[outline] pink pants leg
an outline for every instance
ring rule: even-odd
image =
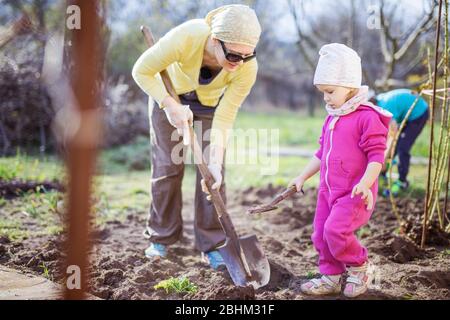
[[[354,233],[358,228],[367,223],[370,217],[371,212],[367,211],[363,202],[359,196],[351,200],[349,192],[338,198],[331,196],[327,190],[319,190],[316,212],[314,222],[314,231],[312,238],[315,247],[319,254],[319,269],[322,274],[331,275],[340,274],[345,272],[346,266],[358,266],[363,264],[367,259],[367,250],[359,242]]]

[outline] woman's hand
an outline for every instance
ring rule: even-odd
[[[373,196],[372,192],[368,186],[364,183],[360,182],[356,185],[355,185],[353,189],[351,194],[351,198],[354,198],[355,195],[362,194],[361,197],[364,201],[367,206],[367,210],[372,210],[373,206]]]
[[[213,191],[214,190],[219,189],[222,183],[222,178],[223,180],[222,173],[222,166],[218,164],[210,164],[209,163],[208,168],[215,181],[212,186]],[[211,200],[211,196],[209,191],[203,178],[201,182],[202,191],[206,193],[208,195],[206,200],[210,201]]]
[[[190,145],[190,132],[189,127],[193,125],[193,114],[188,105],[182,105],[177,102],[171,97],[167,97],[163,102],[164,110],[166,114],[168,120],[170,124],[176,128],[179,135],[183,137],[183,145]]]

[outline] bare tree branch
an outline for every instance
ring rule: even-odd
[[[300,51],[309,67],[313,70],[315,66],[315,64],[312,58],[308,55],[306,47],[304,45],[304,41],[307,40],[301,28],[296,4],[298,4],[298,2],[294,0],[288,0],[288,5],[294,20],[299,39],[297,42]]]
[[[314,70],[315,66],[315,59],[311,57],[311,52],[317,53],[322,43],[326,43],[333,42],[332,39],[326,36],[321,32],[318,31],[324,27],[320,27],[310,18],[310,14],[306,12],[305,5],[305,1],[295,0],[287,0],[288,7],[294,20],[296,29],[299,38],[297,45],[306,63],[307,63],[311,70]],[[303,31],[302,24],[308,23],[308,33]]]
[[[434,15],[435,9],[434,11],[434,7],[427,15],[423,16],[421,20],[414,31],[410,34],[406,40],[400,48],[394,55],[394,59],[396,60],[400,60],[405,54],[415,41],[417,40],[418,36],[427,30],[433,27],[437,17]]]
[[[388,41],[392,41],[392,38],[389,33],[389,27],[388,23],[385,19],[384,12],[384,1],[380,1],[379,12],[378,11],[380,24],[381,26],[380,35],[380,39],[381,51],[383,55],[384,59],[386,63],[391,63],[393,59],[393,55],[389,52],[389,48]]]
[[[417,41],[419,37],[433,28],[436,18],[434,13],[437,6],[436,0],[434,0],[430,10],[424,13],[419,22],[412,28],[407,36],[404,33],[398,36],[394,36],[391,24],[389,23],[393,18],[398,7],[398,3],[396,3],[388,10],[384,0],[379,0],[379,18],[381,27],[380,34],[380,43],[381,49],[385,62],[385,69],[382,77],[374,82],[378,86],[387,89],[392,83],[399,83],[395,80],[391,78],[399,61],[404,58],[406,54]],[[415,59],[406,69],[409,71],[418,64],[417,59]]]
[[[415,68],[424,61],[423,60],[423,59],[425,55],[425,47],[423,46],[421,46],[419,52],[415,57],[405,68],[399,75],[400,78],[404,78],[405,77]]]
[[[31,23],[27,15],[23,15],[20,19],[15,22],[9,27],[4,30],[5,31],[0,30],[0,49],[4,46],[16,36],[25,32],[29,31],[31,24]]]

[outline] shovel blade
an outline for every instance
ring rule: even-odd
[[[267,285],[270,279],[270,265],[255,235],[251,235],[238,238],[251,273],[252,277],[248,279],[238,251],[233,243],[228,238],[223,246],[219,247],[218,249],[222,256],[226,265],[228,271],[235,285],[242,286],[252,285],[255,289]]]

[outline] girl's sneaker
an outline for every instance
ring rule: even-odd
[[[321,278],[312,279],[301,285],[301,291],[307,294],[311,295],[315,295],[319,296],[320,295],[339,294],[341,290],[341,275],[334,276],[322,275]]]
[[[361,266],[357,267],[348,267],[348,276],[346,280],[346,285],[343,293],[347,297],[353,298],[363,294],[367,291],[369,285],[372,281],[372,273],[369,269],[369,263],[367,262]]]

